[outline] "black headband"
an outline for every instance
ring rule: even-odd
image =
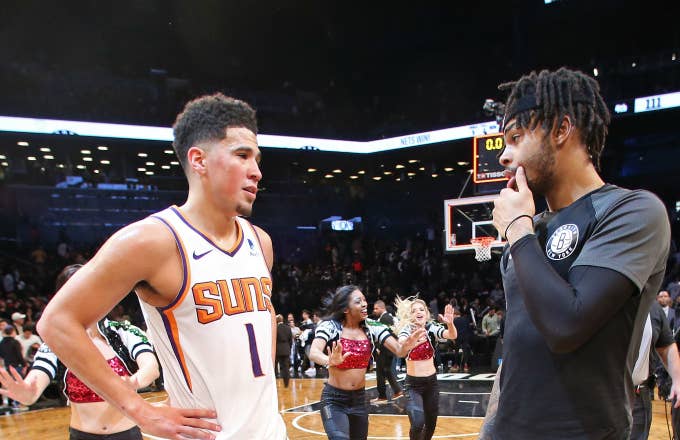
[[[535,92],[522,96],[516,100],[511,107],[507,107],[506,110],[501,127],[501,131],[504,130],[506,122],[511,120],[520,113],[527,111],[538,109],[540,106],[537,101]],[[593,106],[592,100],[580,93],[577,92],[572,94],[572,101],[575,103],[581,103]]]

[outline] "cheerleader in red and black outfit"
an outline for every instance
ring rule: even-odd
[[[357,286],[341,286],[330,299],[327,309],[328,316],[317,325],[309,356],[312,361],[328,367],[329,377],[321,396],[321,415],[325,431],[330,440],[349,439],[353,440],[366,439],[368,434],[368,412],[365,396],[365,372],[374,349],[377,343],[401,357],[406,355],[417,343],[418,339],[425,336],[424,330],[417,330],[410,336],[399,342],[389,328],[379,322],[367,319],[367,301]]]
[[[415,296],[402,300],[398,298],[396,303],[399,322],[398,327],[399,341],[407,341],[416,331],[424,329],[426,333],[419,341],[418,345],[409,352],[406,358],[407,374],[405,381],[404,392],[406,399],[406,409],[411,425],[409,436],[410,440],[430,440],[434,433],[438,416],[439,394],[434,357],[434,348],[437,340],[448,339],[454,340],[457,336],[457,332],[453,322],[453,309],[451,305],[446,306],[444,315],[439,315],[439,319],[446,324],[446,328],[430,320],[430,314],[426,303]]]
[[[69,440],[142,440],[143,436],[139,427],[111,404],[105,401],[62,364],[55,354],[43,343],[35,357],[35,362],[25,379],[13,367],[8,370],[0,368],[0,393],[27,405],[31,405],[37,400],[53,380],[60,383],[69,402],[71,413],[69,428]],[[146,336],[140,329],[126,322],[117,322],[103,319],[87,328],[86,332],[112,370],[122,378],[121,383],[135,390],[145,387],[154,381],[160,374],[158,363],[152,347]],[[57,291],[82,265],[76,264],[65,267],[57,278]]]

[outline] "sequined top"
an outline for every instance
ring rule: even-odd
[[[410,351],[407,356],[407,360],[425,360],[432,359],[434,355],[434,345],[436,341],[445,339],[444,336],[445,328],[440,325],[433,322],[429,322],[424,326],[427,334],[427,340],[421,343]],[[399,334],[399,338],[405,337],[405,338],[409,337],[414,329],[412,326],[406,326]]]
[[[434,354],[434,350],[429,340],[429,339],[418,345],[410,351],[408,355],[407,360],[427,360],[433,358]]]
[[[68,371],[65,378],[66,384],[66,393],[70,401],[74,403],[83,403],[102,402],[104,400],[79,379],[70,371]],[[107,362],[114,372],[121,376],[129,376],[128,372],[123,363],[118,357],[114,356],[113,358],[107,360]]]
[[[340,338],[340,342],[343,354],[350,352],[350,354],[342,363],[335,366],[335,368],[344,369],[366,369],[370,360],[372,349],[370,341],[368,339],[360,340],[355,340]]]

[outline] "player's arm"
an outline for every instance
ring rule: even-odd
[[[510,220],[522,214],[533,215],[533,197],[528,187],[523,169],[519,167],[515,177],[518,191],[507,188],[502,190],[499,198],[494,203],[494,225],[505,234],[510,244],[510,251],[521,294],[531,320],[542,335],[553,352],[564,353],[576,350],[590,339],[632,296],[637,295],[650,277],[664,269],[654,266],[662,255],[667,255],[670,231],[664,205],[653,197],[631,192],[627,199],[618,201],[607,213],[584,244],[566,279],[556,272],[546,258],[533,230],[530,218],[523,217],[514,222]]]
[[[575,350],[585,343],[633,296],[640,292],[630,279],[615,270],[594,266],[575,266],[570,271],[567,280],[563,279],[546,260],[534,235],[524,237],[514,245],[511,251],[519,284],[522,286],[520,290],[532,322],[542,334],[551,350],[556,353],[567,353]]]
[[[91,260],[73,275],[48,304],[38,324],[39,332],[51,349],[71,371],[103,398],[140,426],[145,433],[178,440],[182,434],[191,438],[212,439],[213,435],[195,428],[219,430],[218,425],[199,419],[216,417],[214,410],[193,410],[155,407],[146,402],[131,388],[122,384],[119,376],[114,373],[86,333],[86,328],[99,320],[133,289],[139,282],[162,278],[162,272],[170,258],[177,258],[177,250],[170,233],[165,226],[152,220],[144,220],[124,228],[109,239]]]
[[[498,367],[490,395],[485,416],[480,430],[480,434],[478,440],[491,440],[497,412],[500,393],[500,384],[499,386],[502,364]]]
[[[273,267],[274,259],[273,244],[270,236],[260,227],[253,225],[260,242],[266,264],[270,273]],[[275,366],[276,358],[276,329],[277,325],[276,320],[276,313],[271,300],[269,303],[271,315],[272,337],[272,349],[271,354],[272,358],[272,362]]]

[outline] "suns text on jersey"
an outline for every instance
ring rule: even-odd
[[[251,277],[211,281],[195,283],[191,289],[196,306],[197,320],[204,325],[220,319],[224,316],[229,316],[249,312],[274,310],[271,302],[272,282],[268,277],[257,278]]]

